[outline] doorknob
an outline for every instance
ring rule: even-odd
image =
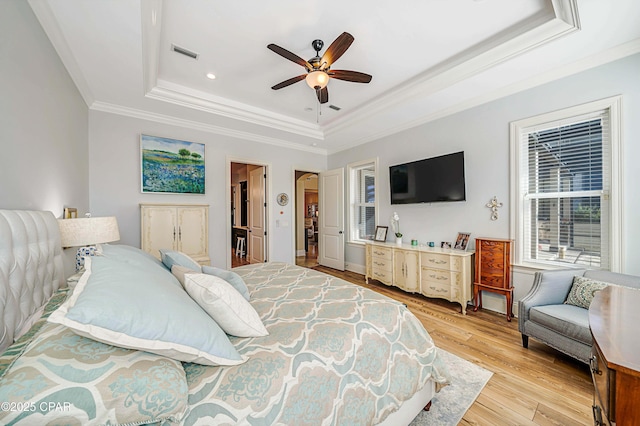
[[[339,234],[343,234],[343,231],[339,231]]]

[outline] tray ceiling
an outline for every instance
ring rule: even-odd
[[[560,0],[399,0],[395,2],[317,0],[301,2],[294,0],[223,2],[204,0],[123,0],[101,1],[71,0],[29,0],[34,11],[90,108],[173,124],[256,141],[322,153],[333,153],[529,87],[640,51],[640,6],[632,1]],[[272,42],[308,60],[316,54],[310,43],[319,37],[327,46],[344,30],[352,34],[356,40],[332,68],[360,71],[374,76],[370,84],[351,83],[332,79],[328,85],[329,103],[319,106],[313,90],[303,81],[274,92],[270,86],[305,72],[303,68],[265,48]],[[199,54],[196,60],[171,50],[172,44]],[[213,81],[206,77],[207,72],[215,74]]]

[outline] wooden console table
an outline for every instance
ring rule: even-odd
[[[501,294],[506,296],[506,317],[509,322],[512,318],[512,302],[513,289],[511,282],[511,240],[501,239],[476,238],[475,278],[474,281],[474,312],[482,307],[482,291],[487,291]]]
[[[595,425],[607,425],[614,424],[618,426],[637,425],[640,418],[640,349],[640,336],[637,331],[637,325],[640,321],[640,290],[617,286],[610,286],[596,294],[589,308],[589,322],[594,343],[590,360],[591,372],[594,384],[594,396],[593,413]]]

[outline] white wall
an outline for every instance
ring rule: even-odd
[[[640,54],[630,57],[473,108],[330,156],[328,162],[328,169],[343,167],[349,163],[379,156],[377,195],[379,199],[379,225],[387,225],[394,210],[398,212],[405,243],[417,238],[421,243],[428,241],[454,241],[458,231],[470,231],[473,236],[509,238],[509,190],[509,122],[516,120],[616,95],[623,95],[624,209],[624,272],[640,276],[640,199],[637,195],[637,185],[640,180],[640,142]],[[468,199],[464,202],[390,206],[388,167],[391,165],[454,152],[465,150],[466,188]],[[530,289],[534,271],[519,269],[514,274],[515,300],[522,298]],[[362,270],[364,262],[364,251],[362,246],[347,244],[346,261],[350,270]],[[504,298],[490,294],[484,297],[484,307],[504,312]],[[497,221],[490,221],[490,210],[484,206],[494,195],[503,204]],[[469,247],[475,247],[475,242],[471,240]]]
[[[51,210],[57,218],[62,215],[64,207],[76,207],[81,213],[87,210],[89,205],[88,184],[88,127],[88,109],[28,4],[22,1],[1,1],[0,9],[0,209],[13,209]]]
[[[92,215],[115,215],[118,220],[122,238],[120,243],[140,247],[140,220],[139,203],[202,203],[210,205],[209,241],[212,264],[219,267],[226,267],[231,245],[227,227],[227,209],[230,205],[230,177],[226,176],[228,157],[237,162],[264,163],[270,166],[270,185],[268,189],[269,217],[269,261],[294,262],[294,202],[282,207],[275,202],[276,193],[285,192],[293,198],[291,191],[294,185],[294,169],[326,169],[326,156],[222,136],[206,132],[97,111],[89,111],[89,136],[90,202]],[[140,188],[140,152],[139,139],[141,133],[201,143],[205,143],[206,179],[206,195],[157,194],[142,194]],[[277,221],[288,226],[276,226]]]

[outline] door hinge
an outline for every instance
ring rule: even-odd
[[[265,237],[267,234],[266,230],[264,233]]]
[[[265,207],[267,207],[267,203],[265,201],[264,206]]]

